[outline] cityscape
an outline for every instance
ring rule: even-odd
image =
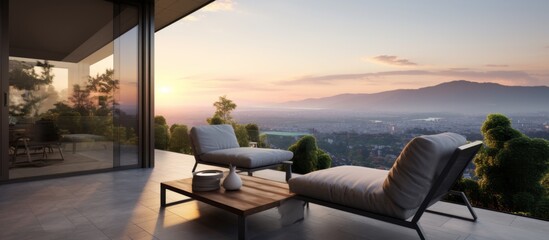
[[[346,111],[299,109],[267,109],[253,108],[233,111],[234,120],[240,124],[254,123],[258,125],[262,134],[265,134],[268,146],[272,148],[287,149],[301,137],[307,134],[315,136],[318,146],[332,156],[332,166],[349,165],[356,165],[372,167],[383,169],[389,169],[407,142],[415,136],[445,132],[454,132],[465,136],[468,141],[483,140],[480,129],[487,115],[469,115],[450,113],[374,113],[351,111]],[[512,120],[512,126],[529,137],[549,139],[549,112],[522,114],[512,114],[506,115]],[[187,114],[183,119],[166,119],[171,122],[194,126],[207,124],[207,111],[195,115]],[[472,165],[465,175],[470,177],[474,169]]]

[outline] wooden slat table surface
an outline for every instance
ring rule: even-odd
[[[195,193],[192,189],[192,178],[170,181],[161,183],[161,206],[166,206],[166,190],[170,190],[189,197],[196,200],[212,205],[233,213],[239,216],[239,239],[246,239],[245,233],[246,231],[246,216],[273,208],[279,206],[283,200],[293,197],[295,195],[289,192],[288,184],[256,177],[240,175],[243,184],[240,190],[232,191],[227,191],[223,188],[212,191],[197,191]]]
[[[192,187],[192,178],[171,181],[161,183],[167,189],[187,196],[196,200],[201,201],[239,215],[248,215],[263,211],[274,207],[279,206],[280,202],[293,196],[294,194],[289,192],[288,185],[285,183],[277,182],[270,180],[255,177],[239,175],[242,179],[243,185],[240,190],[234,191],[227,191],[223,188],[213,191],[201,191],[193,192]]]

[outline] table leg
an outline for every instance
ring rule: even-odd
[[[166,188],[162,183],[161,185],[160,202],[161,207],[165,207],[166,205]]]
[[[246,238],[247,225],[246,220],[246,216],[240,215],[238,217],[238,239],[241,240],[245,240]]]

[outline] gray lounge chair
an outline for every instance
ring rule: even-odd
[[[251,176],[252,172],[263,169],[272,168],[281,165],[285,165],[286,173],[286,181],[291,177],[291,160],[293,156],[292,152],[284,150],[244,147],[239,146],[234,130],[231,125],[225,124],[221,125],[208,125],[193,127],[190,131],[191,144],[196,162],[191,172],[195,172],[198,163],[223,167],[227,167],[231,164],[241,171],[245,171]]]
[[[355,166],[342,166],[314,172],[301,176],[295,177],[289,180],[290,191],[296,193],[296,198],[309,202],[395,224],[416,230],[421,239],[426,238],[418,221],[429,206],[435,203],[448,194],[457,194],[461,196],[471,215],[472,219],[436,212],[435,213],[455,217],[472,221],[476,221],[476,216],[464,193],[449,190],[461,175],[483,143],[479,141],[467,144],[463,136],[453,133],[443,133],[441,134],[416,137],[410,141],[401,153],[389,171]]]

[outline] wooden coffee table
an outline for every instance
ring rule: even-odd
[[[283,200],[293,197],[295,195],[289,192],[288,184],[256,177],[239,175],[241,177],[243,185],[240,190],[234,191],[227,191],[223,188],[213,191],[201,191],[193,192],[192,187],[192,178],[170,181],[161,183],[161,206],[163,207],[188,201],[189,200],[197,200],[233,213],[238,216],[238,235],[239,239],[246,239],[246,217],[250,215],[270,209],[279,206]],[[190,197],[190,199],[171,203],[166,203],[166,190],[170,190],[177,193]]]

